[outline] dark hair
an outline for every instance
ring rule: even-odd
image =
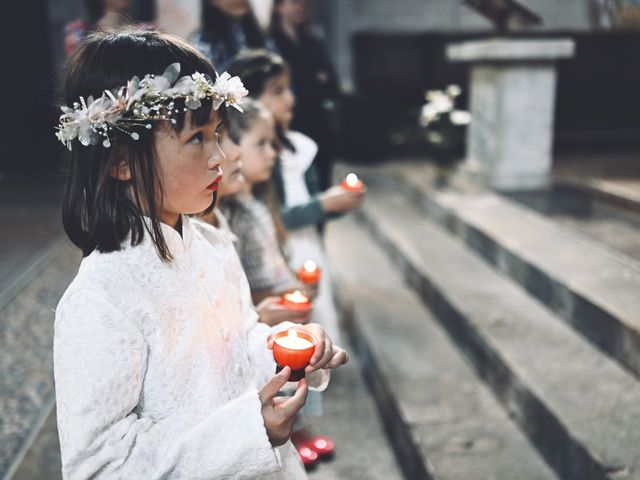
[[[140,140],[134,141],[128,134],[115,128],[110,131],[111,147],[106,149],[102,144],[83,146],[77,139],[73,140],[69,169],[63,200],[63,225],[71,241],[87,256],[93,251],[108,252],[119,250],[123,240],[131,234],[131,245],[140,244],[147,230],[162,260],[169,261],[171,256],[161,231],[156,198],[162,198],[162,188],[156,167],[154,142],[155,132],[161,122],[152,122],[153,128],[149,131],[143,126],[128,127],[129,133],[137,132]],[[142,77],[147,74],[162,74],[169,64],[180,62],[182,76],[198,71],[215,79],[216,72],[210,62],[185,41],[175,36],[147,30],[128,30],[115,33],[92,33],[69,59],[64,86],[64,104],[71,105],[81,96],[99,98],[103,92],[124,86],[134,76]],[[204,101],[199,109],[191,112],[190,123],[199,126],[208,123],[211,113],[212,101]],[[131,180],[126,182],[115,179],[109,174],[109,169],[121,160],[126,161],[131,173]],[[174,103],[179,112],[172,116],[177,120],[173,128],[180,132],[185,125],[184,100],[177,99]],[[150,227],[144,220],[143,215],[150,217]],[[225,109],[221,106],[220,113],[225,116]]]
[[[228,114],[228,127],[231,140],[240,145],[243,134],[251,130],[255,124],[255,122],[266,114],[270,115],[267,109],[258,100],[251,98],[244,98],[241,104],[242,113],[234,109],[229,109]],[[283,251],[287,236],[286,228],[279,212],[279,207],[273,182],[270,178],[269,180],[254,185],[252,189],[253,195],[264,203],[268,207],[276,232],[278,243]],[[232,196],[221,200],[229,214],[231,220],[243,206]]]
[[[244,52],[234,58],[234,59],[227,69],[230,74],[239,76],[242,80],[251,97],[258,98],[263,94],[269,81],[284,73],[289,73],[289,68],[287,64],[281,56],[265,49]],[[276,125],[277,149],[280,150],[284,147],[295,152],[295,148],[287,138],[283,129],[280,125]]]
[[[230,51],[234,48],[233,39],[232,25],[235,20],[218,8],[211,4],[211,0],[201,0],[201,15],[202,31],[211,39],[223,42],[226,51]],[[250,48],[264,48],[266,45],[266,39],[258,23],[250,5],[248,5],[249,12],[239,20],[239,24],[246,38],[246,46]],[[232,56],[238,52],[230,52]]]

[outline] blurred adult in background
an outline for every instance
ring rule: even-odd
[[[280,53],[290,67],[292,84],[296,99],[293,121],[291,128],[304,133],[317,142],[319,149],[315,161],[321,190],[325,190],[332,185],[332,169],[336,138],[334,126],[337,120],[337,104],[340,92],[336,75],[323,40],[313,32],[310,20],[308,0],[275,0],[271,26],[271,34]]]
[[[202,0],[202,11],[201,29],[190,37],[190,41],[203,53],[209,58],[218,72],[224,71],[232,58],[245,49],[266,48],[273,50],[275,45],[260,28],[248,0]]]
[[[129,9],[130,5],[129,0],[85,0],[85,5],[88,17],[88,20],[79,19],[72,22],[65,26],[65,50],[68,56],[74,51],[85,36],[92,31],[101,30],[109,30],[123,27],[132,23]]]

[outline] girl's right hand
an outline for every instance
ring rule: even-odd
[[[282,396],[276,397],[277,393],[287,382],[291,372],[290,367],[285,367],[282,371],[271,378],[258,392],[262,405],[261,411],[270,443],[275,447],[282,445],[290,438],[295,418],[298,412],[305,404],[308,392],[307,382],[303,379],[299,381],[297,390],[293,396],[289,397]]]
[[[270,326],[274,326],[286,321],[300,324],[304,324],[308,323],[311,315],[311,310],[304,312],[298,312],[285,308],[280,302],[280,298],[271,296],[264,299],[256,306],[256,310],[259,316],[259,321]]]
[[[324,210],[327,212],[336,213],[346,212],[359,207],[363,200],[365,195],[366,189],[356,192],[348,191],[338,185],[336,185],[331,187],[320,195],[320,201]]]

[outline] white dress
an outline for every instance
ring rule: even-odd
[[[229,236],[201,222],[183,217],[182,235],[164,224],[161,229],[174,260],[162,263],[148,234],[140,245],[133,247],[124,242],[122,250],[110,253],[94,252],[83,260],[78,273],[60,301],[56,313],[54,341],[54,365],[58,422],[64,478],[147,479],[304,479],[308,478],[290,442],[275,450],[269,442],[262,417],[258,389],[273,375],[275,364],[265,339],[272,329],[256,320],[247,282]]]
[[[322,272],[319,287],[319,292],[313,304],[312,321],[321,324],[327,332],[335,344],[341,344],[337,313],[333,297],[331,277],[329,266],[316,225],[311,225],[306,227],[288,231],[289,262],[292,269],[297,272],[306,260],[312,260],[320,267]],[[304,175],[313,162],[318,150],[318,146],[311,138],[299,132],[289,131],[287,137],[294,147],[295,152],[286,149],[281,153],[280,157],[286,204],[287,208],[308,203],[310,199],[310,194],[306,185]]]

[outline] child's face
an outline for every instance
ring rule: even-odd
[[[286,71],[271,79],[266,83],[264,91],[259,99],[263,104],[271,113],[276,123],[287,129],[293,117],[293,109],[295,102],[295,98],[291,89],[289,75]]]
[[[249,5],[247,0],[209,0],[210,4],[220,10],[225,14],[233,18],[237,19],[241,18],[246,15],[249,11]]]
[[[283,0],[277,7],[278,13],[285,22],[295,25],[302,25],[307,19],[307,8],[308,10],[307,0]]]
[[[226,128],[220,132],[219,143],[225,158],[222,164],[223,177],[218,194],[219,198],[236,194],[241,191],[246,182],[241,170],[242,166],[241,158],[242,154],[240,147],[231,139]]]
[[[156,162],[162,189],[162,198],[155,199],[159,207],[159,216],[161,221],[171,226],[176,226],[180,214],[195,214],[203,211],[211,205],[214,193],[218,190],[221,177],[220,166],[225,158],[218,143],[218,135],[219,117],[213,109],[208,123],[199,127],[190,125],[190,112],[186,113],[184,130],[176,132],[165,122],[155,130],[155,142]]]
[[[272,118],[267,116],[266,111],[264,115],[255,120],[253,127],[248,131],[243,134],[239,145],[242,157],[242,172],[249,186],[266,181],[270,178],[276,157],[276,152],[273,147],[273,143],[275,138],[275,132]]]

